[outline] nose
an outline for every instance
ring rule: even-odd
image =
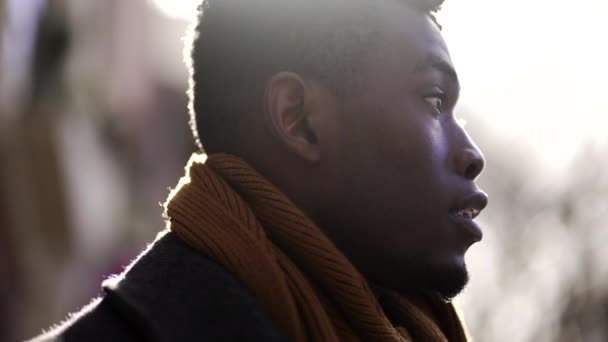
[[[456,124],[451,138],[454,147],[452,157],[453,155],[452,161],[455,172],[460,176],[468,180],[475,180],[485,167],[485,159],[481,151],[469,135],[463,126]]]
[[[458,154],[456,164],[456,169],[459,175],[465,178],[470,180],[474,180],[480,174],[483,169],[485,165],[485,160],[480,150],[476,147],[469,147],[461,150]]]
[[[461,176],[469,180],[473,180],[477,178],[485,166],[485,161],[484,157],[482,153],[477,146],[475,146],[473,142],[468,139],[471,145],[461,149],[457,154],[455,163],[456,168],[456,172]]]

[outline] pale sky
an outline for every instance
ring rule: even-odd
[[[459,110],[476,114],[506,139],[513,139],[530,147],[530,152],[548,166],[559,168],[587,141],[608,144],[608,56],[607,39],[608,0],[580,0],[576,1],[554,0],[457,0],[447,0],[440,17],[444,30],[444,36],[450,48],[453,59],[461,76],[463,89]]]

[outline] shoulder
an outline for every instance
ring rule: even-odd
[[[121,340],[135,341],[140,340],[164,341],[225,340],[257,339],[272,341],[281,340],[276,330],[255,300],[235,278],[220,266],[192,249],[171,233],[164,233],[122,274],[103,283],[105,296],[93,302],[63,324],[33,341],[43,341],[57,339],[68,341]]]

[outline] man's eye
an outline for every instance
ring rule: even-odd
[[[426,96],[425,99],[435,110],[437,114],[441,114],[443,111],[443,96],[441,95],[434,95],[432,96]]]

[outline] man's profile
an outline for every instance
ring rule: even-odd
[[[452,114],[460,92],[458,77],[434,16],[443,0],[207,0],[202,3],[193,36],[189,61],[191,72],[190,104],[192,129],[208,157],[192,156],[184,177],[164,205],[168,228],[122,275],[104,282],[105,295],[39,339],[137,341],[243,340],[302,341],[467,341],[466,331],[450,300],[468,284],[465,251],[483,236],[474,219],[487,204],[487,197],[474,183],[484,166],[484,157]]]

